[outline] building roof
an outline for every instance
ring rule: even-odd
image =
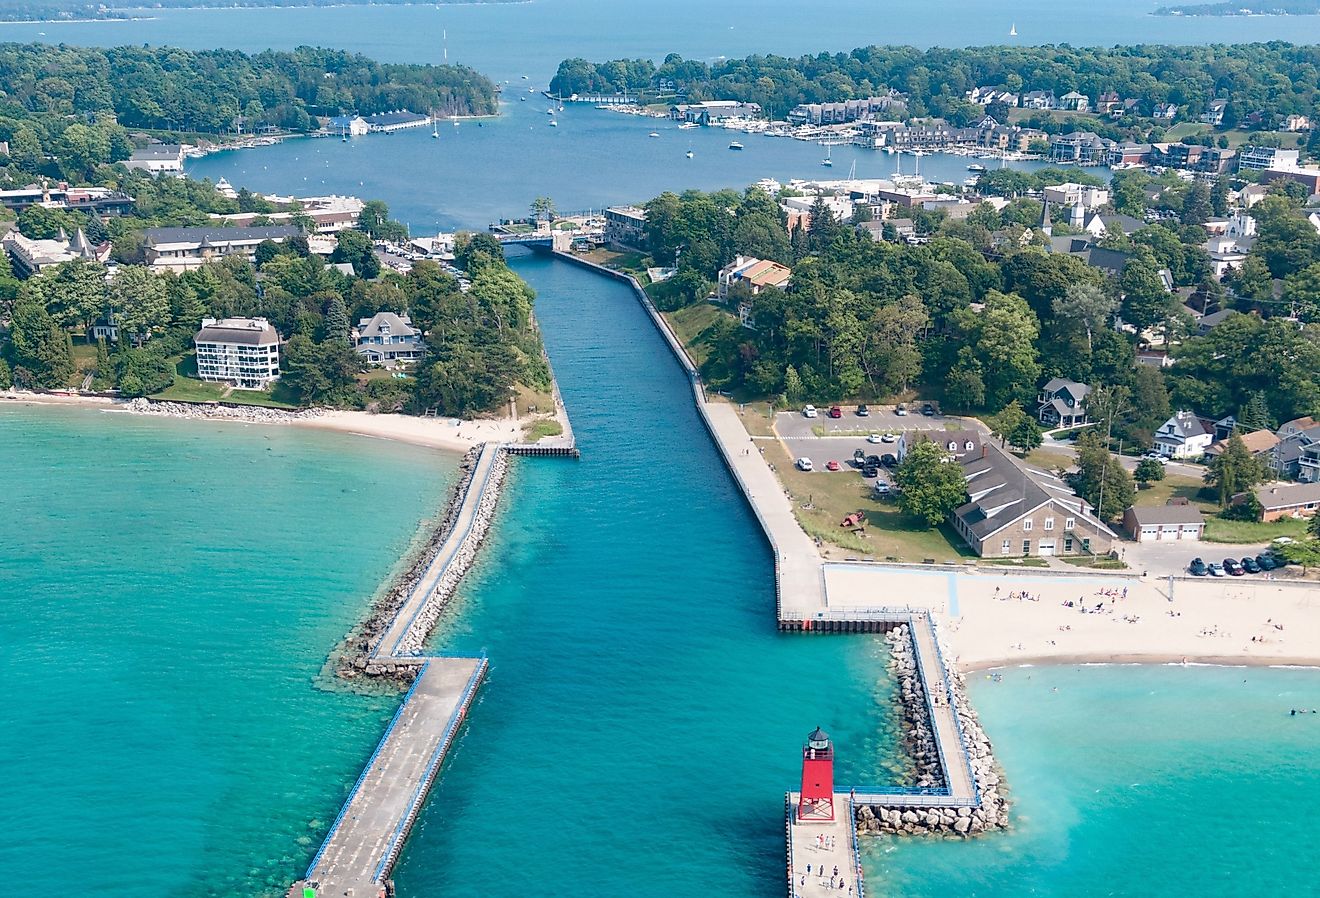
[[[1274,448],[1281,440],[1271,431],[1262,429],[1238,435],[1249,452],[1255,454],[1267,452]],[[1217,441],[1206,450],[1208,455],[1216,455],[1224,451],[1229,443],[1229,439]]]
[[[183,153],[183,147],[178,144],[153,144],[143,148],[135,150],[131,156],[131,161],[166,160],[177,159]]]
[[[1261,505],[1266,511],[1320,502],[1320,482],[1314,483],[1276,483],[1257,486],[1253,491]]]
[[[370,125],[379,127],[400,124],[405,124],[422,121],[429,120],[428,116],[404,110],[364,116],[364,120]]]
[[[1188,504],[1167,504],[1159,506],[1132,506],[1126,511],[1138,525],[1171,524],[1204,524],[1204,516],[1198,507]]]
[[[381,336],[387,333],[391,336],[410,336],[418,334],[417,330],[411,327],[411,319],[407,316],[401,316],[393,312],[381,311],[369,318],[365,318],[360,320],[357,330],[359,337],[363,338]]]
[[[1061,377],[1054,377],[1043,386],[1043,392],[1053,394],[1062,389],[1066,389],[1075,398],[1079,400],[1088,395],[1091,390],[1087,385]]]
[[[953,512],[977,539],[983,539],[1051,500],[1058,501],[1067,513],[1086,519],[1089,523],[1112,536],[1112,531],[1090,514],[1089,507],[1059,478],[1021,463],[992,443],[984,443],[980,455],[961,461],[967,481],[969,501]]]
[[[261,227],[170,227],[146,229],[144,232],[148,245],[183,243],[212,244],[286,239],[300,233],[300,229],[294,226],[263,226]]]
[[[1205,421],[1189,411],[1178,411],[1159,428],[1155,436],[1156,440],[1185,440],[1210,434],[1212,430]]]
[[[195,342],[230,343],[248,345],[266,345],[279,343],[279,335],[272,325],[264,318],[232,318],[216,320],[207,318],[203,320],[201,328],[194,337]]]
[[[761,260],[756,264],[739,273],[740,277],[757,286],[781,287],[791,278],[791,269],[781,264],[767,260]]]

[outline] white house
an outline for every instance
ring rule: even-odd
[[[419,331],[413,328],[409,317],[382,311],[369,318],[361,319],[354,333],[356,352],[370,364],[388,366],[411,363],[420,359],[424,351],[424,345]]]
[[[1222,124],[1226,108],[1228,104],[1228,99],[1215,99],[1208,104],[1204,112],[1200,117],[1200,122],[1216,126]]]
[[[351,136],[359,136],[367,134],[370,129],[366,120],[357,115],[344,115],[331,118],[327,123],[327,130],[344,137]]]
[[[1180,459],[1195,458],[1201,456],[1214,441],[1213,424],[1200,418],[1190,411],[1179,411],[1159,428],[1154,436],[1154,450],[1164,457]]]
[[[223,319],[205,318],[194,339],[198,375],[202,380],[232,383],[238,389],[262,389],[278,378],[280,336],[266,318],[235,318]]]
[[[183,172],[184,146],[176,144],[152,144],[145,148],[134,151],[130,158],[123,163],[127,168],[146,171],[153,174],[162,173],[170,173],[175,174]]]
[[[1048,186],[1043,189],[1043,198],[1056,206],[1070,207],[1080,204],[1086,212],[1092,212],[1109,203],[1110,199],[1109,191],[1105,188],[1084,185],[1070,182],[1063,184]]]

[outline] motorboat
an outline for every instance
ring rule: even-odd
[[[729,144],[728,149],[732,150],[736,150],[740,151],[744,149],[744,145],[738,141],[734,141]]]

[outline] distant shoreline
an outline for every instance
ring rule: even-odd
[[[276,9],[300,9],[309,8],[328,9],[354,7],[484,6],[530,4],[536,0],[435,0],[431,2],[417,2],[383,3],[366,0],[359,2],[340,0],[334,3],[317,3],[310,0],[292,0],[292,2],[250,3],[201,3],[162,7],[156,8],[159,12],[182,11],[246,11]],[[88,24],[92,23],[152,21],[161,18],[157,15],[135,16],[113,14],[117,12],[139,11],[137,7],[127,7],[122,10],[108,9],[104,15],[84,16],[77,18],[0,19],[0,25]]]

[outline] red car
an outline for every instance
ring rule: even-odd
[[[842,417],[842,411],[840,406],[834,405],[829,409],[828,416],[831,418],[837,419]]]
[[[829,471],[835,472],[840,470],[840,462],[832,460],[827,462],[826,469]]]

